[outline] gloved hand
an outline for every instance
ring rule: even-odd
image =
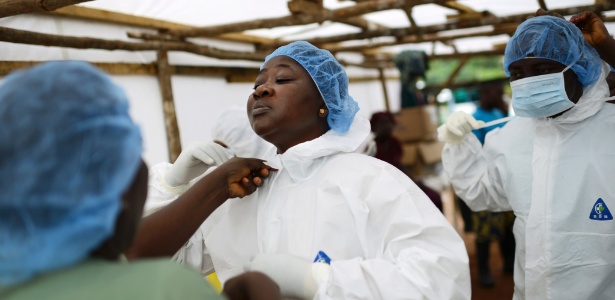
[[[192,144],[180,154],[176,161],[173,164],[164,174],[164,180],[166,184],[172,187],[177,187],[186,184],[193,179],[204,173],[208,169],[212,166],[221,164],[232,157],[229,153],[227,149],[214,142],[198,142]]]
[[[472,129],[477,129],[485,123],[482,121],[478,121],[470,115],[462,111],[458,111],[451,114],[446,121],[438,130],[440,137],[440,139],[447,143],[452,144],[457,144],[461,143]]]
[[[302,299],[313,299],[321,283],[327,280],[330,272],[330,266],[325,263],[313,263],[306,259],[288,254],[263,253],[258,255],[248,264],[243,268],[247,271],[251,271],[262,272],[271,278],[279,286],[282,295],[288,297],[294,297]]]

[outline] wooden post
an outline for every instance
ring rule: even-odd
[[[538,0],[538,3],[540,7],[541,8],[545,10],[549,10],[548,9],[544,0]],[[596,3],[598,3],[597,1]]]
[[[470,56],[465,55],[461,58],[459,63],[457,66],[449,76],[445,83],[441,84],[443,85],[437,90],[437,92],[433,95],[437,97],[438,94],[445,88],[446,88],[452,84],[457,75],[463,67],[467,62]]]
[[[169,155],[169,159],[172,164],[175,161],[181,152],[181,146],[180,137],[176,114],[172,90],[171,79],[171,75],[168,62],[167,51],[157,51],[157,72],[163,103],[163,110],[168,147]]]
[[[390,112],[390,106],[388,97],[388,93],[386,85],[386,78],[384,75],[383,67],[378,69],[379,73],[379,78],[382,86],[384,97],[385,107],[387,112]]]
[[[22,14],[46,12],[53,11],[59,8],[72,5],[83,2],[91,1],[93,0],[0,0],[0,18],[10,16]]]

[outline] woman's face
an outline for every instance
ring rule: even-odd
[[[260,72],[255,82],[254,92],[250,95],[247,105],[248,116],[252,127],[257,134],[277,147],[279,153],[283,153],[289,148],[296,145],[319,137],[328,130],[326,115],[319,114],[319,110],[326,107],[322,98],[314,82],[306,70],[294,60],[286,56],[278,56],[268,61]]]

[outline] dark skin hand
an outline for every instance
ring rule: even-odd
[[[274,281],[264,274],[259,272],[247,272],[230,279],[224,284],[223,293],[231,300],[271,300],[282,299],[278,285]]]
[[[172,256],[183,246],[211,213],[228,199],[237,197],[242,198],[253,193],[257,188],[263,184],[263,179],[267,177],[274,169],[264,164],[264,160],[248,158],[240,158],[234,157],[221,165],[204,177],[172,203],[144,218],[142,220],[133,244],[125,254],[130,259],[150,257]]]
[[[590,11],[586,11],[577,14],[570,18],[570,22],[576,25],[580,29],[583,34],[584,38],[590,45],[596,49],[602,59],[610,65],[615,65],[615,53],[611,50],[615,49],[615,40],[610,36],[606,27],[599,16]],[[534,16],[541,16],[545,15],[557,17],[565,19],[562,15],[554,12],[538,9]]]

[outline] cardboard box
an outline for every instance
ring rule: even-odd
[[[418,145],[415,143],[410,143],[406,144],[402,145],[403,154],[401,159],[401,163],[403,166],[407,166],[416,164],[418,160]]]
[[[429,142],[421,142],[417,144],[417,149],[423,163],[427,165],[437,163],[441,161],[441,156],[444,145],[444,143],[439,141],[433,141]]]
[[[393,135],[397,137],[402,142],[413,142],[429,140],[429,141],[437,139],[437,109],[435,105],[426,105],[418,107],[402,109],[396,116],[397,123],[393,131]]]

